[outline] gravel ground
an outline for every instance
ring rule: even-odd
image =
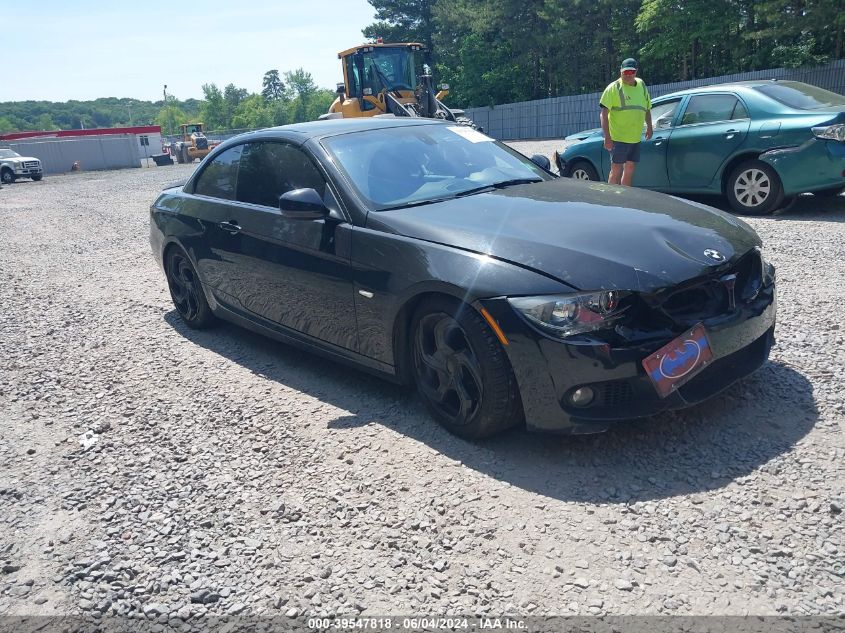
[[[628,423],[597,437],[547,437],[515,431],[486,442],[467,443],[438,428],[412,393],[229,325],[201,333],[187,330],[177,317],[148,245],[148,206],[165,183],[189,175],[192,166],[54,176],[7,186],[0,193],[0,305],[0,614],[110,614],[181,624],[208,614],[833,614],[845,614],[845,547],[843,543],[845,376],[845,200],[804,197],[785,215],[748,221],[760,232],[780,280],[778,343],[767,366],[711,402],[684,412]],[[519,144],[521,151],[549,151],[549,145]]]

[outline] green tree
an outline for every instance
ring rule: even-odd
[[[265,102],[264,97],[260,94],[253,94],[242,100],[238,105],[233,115],[231,126],[234,129],[252,129],[269,127],[274,124],[273,117],[273,109]]]
[[[226,104],[224,100],[223,94],[215,83],[203,84],[202,88],[205,100],[200,108],[200,115],[207,130],[213,130],[224,129],[227,127]]]
[[[433,16],[433,10],[437,0],[367,0],[376,9],[376,17],[378,21],[366,27],[362,32],[365,37],[373,39],[381,36],[385,42],[417,42],[423,44],[433,53],[433,36],[436,28]]]
[[[168,104],[161,108],[154,120],[154,124],[160,126],[164,135],[176,135],[179,131],[179,126],[184,123],[189,123],[187,114],[176,105],[176,101],[168,99]]]
[[[263,78],[263,83],[262,96],[267,101],[277,101],[282,100],[285,96],[285,88],[284,84],[281,80],[278,69],[273,69],[266,72]]]
[[[17,127],[13,124],[11,120],[5,117],[0,117],[0,134],[10,133],[12,132],[19,131]]]
[[[58,129],[56,125],[49,114],[45,113],[38,117],[36,124],[36,129],[46,131],[50,131]]]

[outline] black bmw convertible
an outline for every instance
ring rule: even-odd
[[[151,242],[154,256],[164,270],[175,307],[188,327],[204,328],[220,318],[415,387],[432,413],[450,432],[476,439],[519,424],[546,432],[585,433],[606,430],[612,423],[702,402],[763,365],[775,338],[775,271],[764,258],[759,236],[742,220],[703,205],[633,188],[556,178],[542,166],[471,128],[423,119],[379,118],[304,123],[240,135],[215,148],[184,185],[164,190],[151,206]]]

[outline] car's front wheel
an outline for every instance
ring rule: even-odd
[[[177,311],[184,322],[190,327],[196,329],[203,329],[212,325],[216,320],[207,302],[198,277],[194,268],[185,252],[178,248],[171,248],[167,255],[165,265],[165,271],[172,300]]]
[[[0,178],[3,184],[12,184],[15,180],[15,176],[13,172],[9,169],[4,169],[0,174]]]
[[[775,211],[784,199],[784,193],[779,176],[771,166],[759,160],[750,160],[741,164],[731,172],[726,185],[726,194],[731,207],[739,213],[758,216],[770,214]]]
[[[43,176],[43,174],[35,174],[31,176],[31,179],[34,181],[38,181],[42,180]]]
[[[576,161],[568,172],[571,178],[579,180],[597,181],[599,180],[599,176],[595,168],[588,161]]]
[[[426,302],[418,308],[412,321],[411,335],[412,371],[419,392],[427,407],[438,421],[451,432],[465,438],[475,439],[489,436],[521,423],[523,419],[522,406],[516,381],[508,359],[500,342],[478,312],[465,304],[443,298]]]

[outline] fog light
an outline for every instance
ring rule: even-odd
[[[589,387],[582,387],[575,390],[570,394],[569,399],[572,405],[579,407],[585,407],[592,403],[595,397],[595,393],[593,389]]]

